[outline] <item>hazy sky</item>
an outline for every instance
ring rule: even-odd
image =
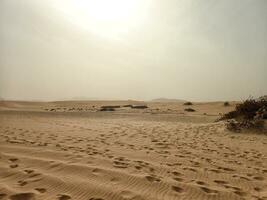
[[[261,0],[122,0],[97,0],[93,0],[78,0],[0,0],[0,97],[7,99],[36,100],[50,100],[80,98],[143,99],[147,100],[162,97],[203,101],[218,100],[241,100],[251,95],[256,97],[267,94],[267,0]]]

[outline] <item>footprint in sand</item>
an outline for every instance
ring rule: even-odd
[[[234,191],[234,193],[240,196],[242,196],[242,197],[247,195],[247,193],[242,191]]]
[[[58,196],[58,200],[68,200],[72,198],[68,195],[64,194],[59,194]]]
[[[261,188],[257,187],[255,187],[254,190],[258,192],[261,192],[263,190]]]
[[[217,173],[221,173],[221,171],[216,169],[209,169],[209,171],[219,174]]]
[[[215,183],[223,185],[226,184],[228,184],[228,182],[221,180],[214,180]]]
[[[249,178],[241,176],[239,176],[239,178],[247,181],[251,181]]]
[[[44,188],[36,188],[34,189],[40,193],[45,193],[47,190]]]
[[[116,168],[128,168],[128,166],[129,164],[125,162],[117,161],[113,161],[113,166]]]
[[[175,177],[172,179],[178,182],[184,182],[184,179],[177,177]]]
[[[120,180],[120,178],[116,177],[114,177],[109,180],[112,182],[119,182]]]
[[[28,174],[30,174],[35,171],[31,169],[25,169],[24,172]]]
[[[258,176],[257,176],[253,178],[256,180],[261,181],[265,180],[264,179],[264,177]]]
[[[30,174],[29,177],[30,178],[34,178],[35,177],[43,175],[40,173],[32,173],[34,174]]]
[[[224,167],[218,167],[218,169],[230,172],[234,172],[235,170],[230,168]]]
[[[171,173],[175,176],[182,176],[183,174],[179,172],[174,171]]]
[[[138,170],[141,170],[142,168],[142,166],[136,166],[134,167]]]
[[[203,186],[203,185],[207,185],[208,184],[202,181],[196,181],[197,184]]]
[[[18,181],[18,183],[20,186],[24,186],[28,184],[28,182],[26,181],[20,180],[22,181]]]
[[[120,191],[120,196],[124,198],[123,199],[127,200],[130,199],[128,200],[133,199],[140,199],[141,200],[142,198],[134,193],[135,192],[129,191],[122,191],[121,193]]]
[[[150,167],[149,166],[149,171],[152,172],[156,171],[155,170],[154,168]]]
[[[178,193],[180,193],[184,192],[184,189],[180,187],[176,186],[172,186],[172,190],[173,190]]]
[[[200,187],[200,189],[206,193],[210,194],[214,194],[218,193],[218,191],[210,189],[211,188],[204,187]]]
[[[156,176],[151,176],[149,175],[145,177],[149,182],[160,182],[161,180],[160,179],[155,177]]]
[[[186,168],[183,168],[183,170],[189,170],[187,171],[197,172],[197,170],[193,168],[188,167],[184,167]]]
[[[10,158],[9,161],[14,162],[18,161],[18,159],[16,158]]]
[[[0,193],[0,200],[6,197],[7,195],[8,194]]]
[[[20,193],[12,195],[10,197],[11,200],[34,200],[35,198],[35,194],[33,193]]]
[[[17,168],[18,166],[18,164],[13,164],[8,167],[12,168]]]

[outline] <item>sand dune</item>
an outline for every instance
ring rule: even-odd
[[[23,200],[43,199],[48,200],[128,200],[174,200],[178,199],[187,200],[197,199],[204,200],[234,200],[249,199],[262,200],[267,199],[267,136],[250,133],[243,134],[231,133],[225,130],[223,122],[213,123],[219,114],[231,110],[234,106],[224,107],[222,102],[208,103],[199,103],[192,106],[197,112],[189,113],[184,111],[185,106],[181,103],[148,103],[148,109],[140,110],[135,110],[128,108],[122,108],[112,112],[97,112],[102,105],[124,105],[130,102],[61,102],[43,103],[1,102],[0,111],[0,199]],[[61,108],[54,111],[49,111],[53,108]]]

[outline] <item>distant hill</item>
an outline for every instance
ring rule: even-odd
[[[65,99],[67,100],[80,101],[92,101],[99,100],[99,98],[93,97],[79,96],[75,97],[69,99]]]
[[[151,100],[153,102],[185,102],[185,100],[177,99],[173,99],[163,98],[160,98]]]

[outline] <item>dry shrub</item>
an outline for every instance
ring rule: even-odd
[[[227,106],[225,107],[230,106],[230,103],[228,102],[224,102],[224,106]]]
[[[132,105],[128,104],[129,105],[123,105],[123,107],[130,107],[131,109]]]
[[[221,120],[229,119],[233,119],[238,117],[238,113],[235,111],[231,111],[225,114],[221,117]]]
[[[197,111],[191,108],[187,108],[183,110],[185,110],[185,111],[189,112],[193,112]]]
[[[147,109],[149,107],[145,105],[132,105],[131,108],[134,109]]]
[[[111,108],[115,109],[116,108],[120,108],[122,106],[116,105],[110,105],[106,106],[101,106],[101,109],[106,109],[107,107],[107,109]]]
[[[262,112],[266,112],[265,111],[267,107],[267,100],[265,99],[261,99],[257,100],[253,99],[249,99],[243,102],[244,103],[237,104],[235,110],[225,114],[222,118],[222,120],[229,119],[237,118],[241,118],[245,120],[251,120],[257,115],[258,111]]]
[[[244,119],[253,119],[256,115],[258,110],[263,107],[267,107],[267,101],[263,100],[259,100],[249,99],[247,100],[241,104],[239,104],[236,106],[236,110],[238,114],[244,117]]]
[[[194,104],[191,102],[185,102],[184,105],[189,106]]]
[[[266,115],[267,109],[267,100],[266,98],[254,99],[250,98],[242,103],[236,105],[236,106],[235,110],[230,112],[223,115],[220,120],[228,120],[226,125],[228,130],[232,131],[239,132],[243,129],[263,129],[264,127],[264,120]]]
[[[111,107],[103,107],[98,111],[115,111],[115,109]]]
[[[239,122],[238,122],[234,120],[229,120],[228,122],[227,120],[226,127],[227,129],[234,132],[241,132],[241,128]]]
[[[227,121],[227,122],[226,126],[228,130],[235,132],[241,132],[242,129],[248,129],[253,130],[251,129],[260,130],[264,129],[264,120],[260,119],[255,119],[253,120],[247,120],[241,121],[231,120]]]

